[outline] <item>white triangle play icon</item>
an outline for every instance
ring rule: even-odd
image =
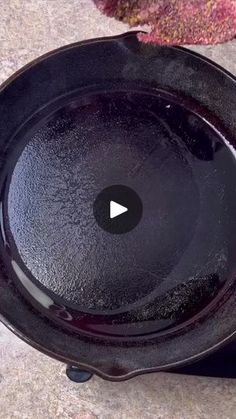
[[[125,207],[121,205],[114,201],[110,201],[110,218],[112,219],[128,211],[128,208]]]

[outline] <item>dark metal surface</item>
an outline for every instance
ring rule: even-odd
[[[133,33],[122,36],[80,43],[63,48],[37,60],[4,84],[0,92],[1,186],[2,276],[0,280],[0,311],[3,321],[25,340],[50,355],[110,379],[124,379],[142,372],[164,369],[195,360],[227,341],[235,333],[235,261],[236,221],[234,217],[236,202],[235,171],[235,119],[236,99],[234,78],[212,63],[186,50],[178,48],[160,48],[140,44]],[[143,213],[139,223],[128,234],[114,235],[102,230],[94,218],[93,204],[98,194],[107,187],[121,184],[135,191],[142,201]]]
[[[223,348],[203,359],[202,360],[187,366],[171,371],[180,374],[185,374],[190,375],[212,377],[225,378],[229,378],[236,379],[236,340],[227,345]]]

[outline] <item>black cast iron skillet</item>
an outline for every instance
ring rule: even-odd
[[[165,370],[193,362],[233,339],[236,327],[235,274],[236,232],[236,165],[235,161],[236,91],[234,77],[218,66],[193,52],[180,48],[162,48],[139,43],[134,32],[120,36],[86,41],[64,47],[45,55],[23,68],[2,85],[0,92],[0,136],[1,240],[0,316],[2,322],[21,338],[46,354],[111,380],[123,380],[144,372]],[[113,199],[123,205],[129,204],[129,216],[124,214],[115,221],[107,220],[107,202]]]

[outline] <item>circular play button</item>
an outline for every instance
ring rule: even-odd
[[[103,190],[96,198],[93,209],[95,218],[99,226],[106,231],[113,234],[121,234],[129,232],[137,226],[142,216],[142,209],[143,209],[141,200],[135,191],[128,187],[123,185],[113,185]]]

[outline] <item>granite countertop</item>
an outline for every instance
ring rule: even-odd
[[[156,418],[185,419],[193,418],[230,419],[235,418],[236,404],[236,380],[194,377],[163,373],[141,376],[123,383],[106,382],[95,376],[90,382],[80,385],[72,383],[66,378],[64,365],[41,354],[18,339],[0,324],[0,419],[21,418],[53,419],[57,418],[88,419]],[[129,30],[125,25],[100,15],[90,0],[0,0],[0,83],[23,65],[40,55],[50,50],[69,43],[88,38],[117,34]],[[226,44],[212,47],[194,47],[194,49],[219,63],[236,75],[236,40]]]

